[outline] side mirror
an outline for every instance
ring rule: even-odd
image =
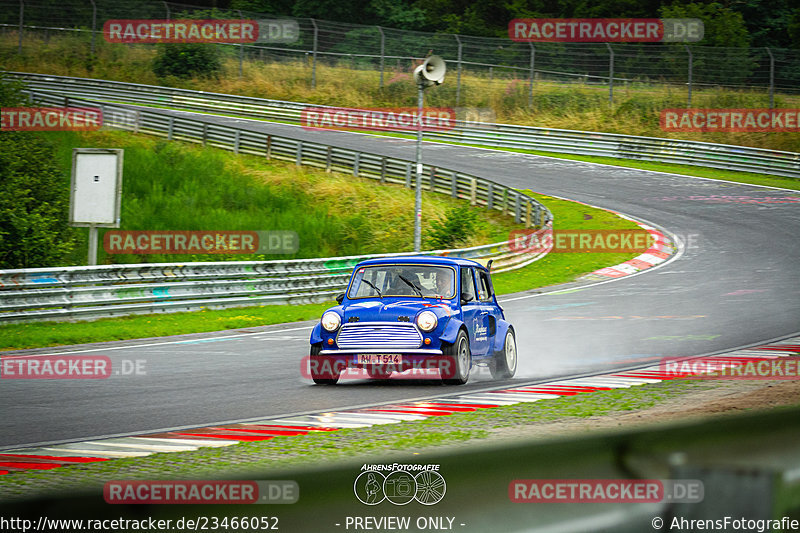
[[[462,304],[467,303],[473,300],[474,299],[472,295],[468,294],[462,294],[461,299]]]
[[[338,304],[342,304],[343,301],[345,297],[345,293],[340,293],[335,298]]]

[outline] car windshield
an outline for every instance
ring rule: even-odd
[[[358,268],[353,278],[348,294],[349,299],[362,298],[402,296],[417,297],[428,297],[450,299],[455,296],[455,271],[452,267],[427,265],[399,264],[384,264]]]

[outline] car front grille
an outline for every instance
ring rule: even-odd
[[[336,339],[338,347],[343,349],[356,348],[377,348],[410,349],[420,348],[422,342],[422,336],[413,324],[348,323],[343,325]]]

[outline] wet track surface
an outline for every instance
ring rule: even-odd
[[[500,299],[508,317],[517,329],[520,363],[518,377],[506,383],[650,362],[661,357],[710,353],[787,336],[800,330],[800,193],[738,184],[486,150],[425,143],[424,162],[481,176],[507,185],[559,196],[622,212],[680,236],[685,245],[677,260],[633,277],[553,294],[508,295]],[[301,358],[308,353],[309,322],[219,334],[195,335],[189,340],[160,339],[104,344],[77,353],[110,356],[113,369],[123,369],[126,361],[144,360],[145,375],[116,375],[104,380],[0,380],[0,405],[4,405],[0,429],[0,447],[190,426],[439,395],[446,389],[436,382],[404,381],[381,382],[349,381],[335,387],[318,387],[300,375]],[[308,131],[298,127],[200,115],[199,119],[411,160],[415,157],[413,141],[335,132]],[[477,373],[459,392],[488,387],[488,373]],[[64,353],[71,350],[50,350],[36,353]]]

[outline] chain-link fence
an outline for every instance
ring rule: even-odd
[[[732,48],[660,43],[613,44],[601,43],[520,43],[505,39],[410,31],[374,26],[298,18],[299,37],[290,44],[260,43],[228,46],[238,46],[240,66],[245,59],[267,62],[302,60],[308,67],[310,85],[316,88],[318,64],[380,72],[377,82],[382,87],[391,80],[387,76],[409,71],[414,61],[420,61],[431,49],[447,60],[455,81],[455,105],[463,104],[462,77],[467,72],[493,81],[526,83],[530,104],[537,81],[607,86],[609,100],[613,103],[615,90],[633,87],[645,90],[649,87],[680,91],[688,106],[692,105],[693,91],[711,88],[746,90],[764,94],[773,108],[775,92],[800,93],[800,51],[774,48]],[[113,0],[0,0],[0,29],[7,34],[16,32],[20,51],[27,35],[47,36],[63,32],[91,32],[91,48],[102,39],[103,22],[112,19],[173,19],[180,18],[275,19],[274,15],[236,10],[223,10],[159,1],[117,2]]]

